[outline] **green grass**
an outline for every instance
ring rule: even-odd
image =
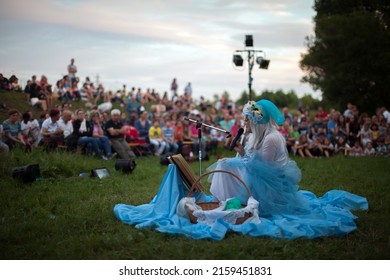
[[[234,233],[229,233],[223,241],[196,240],[159,233],[152,230],[138,230],[117,220],[113,213],[114,204],[121,203],[136,205],[148,203],[156,193],[167,168],[159,164],[159,158],[149,157],[137,159],[137,167],[133,174],[126,175],[114,169],[115,160],[104,162],[90,157],[56,152],[48,154],[36,149],[32,154],[25,155],[21,150],[2,156],[0,167],[0,242],[1,246],[0,259],[390,259],[390,228],[389,223],[390,205],[388,165],[390,160],[386,158],[362,158],[296,159],[302,171],[301,189],[311,190],[319,196],[329,189],[343,189],[367,197],[370,210],[356,212],[358,218],[358,230],[344,237],[329,237],[310,240],[301,239],[293,240],[283,240],[247,237]],[[39,163],[43,181],[30,184],[24,184],[12,178],[11,173],[13,167],[32,163]],[[77,176],[81,172],[87,172],[94,168],[104,166],[110,169],[111,176],[102,180]],[[204,163],[204,169],[217,159],[213,155],[211,160]],[[195,172],[199,172],[199,164],[195,162],[191,164]],[[220,151],[226,156],[232,155],[229,151]]]

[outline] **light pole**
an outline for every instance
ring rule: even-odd
[[[233,56],[233,62],[236,67],[242,67],[244,63],[243,57],[241,54],[247,54],[248,72],[248,90],[249,88],[248,96],[248,100],[252,100],[252,83],[253,79],[252,75],[252,71],[255,60],[259,65],[259,69],[268,69],[269,64],[270,60],[265,59],[265,52],[261,50],[257,50],[253,49],[253,35],[245,35],[245,50],[236,50]]]

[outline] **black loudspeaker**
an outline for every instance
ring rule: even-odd
[[[120,170],[125,173],[130,173],[136,168],[136,164],[135,161],[131,160],[122,159],[118,159],[115,163],[115,168],[116,170]]]
[[[245,46],[248,47],[253,47],[253,36],[251,35],[246,35],[245,38]]]
[[[32,164],[30,165],[23,166],[19,167],[16,167],[12,169],[12,176],[14,179],[18,179],[25,183],[28,183],[36,181],[36,179],[40,177],[40,169],[38,164]]]
[[[95,177],[101,179],[105,178],[110,176],[110,173],[108,169],[106,168],[96,168],[91,170],[91,177]]]

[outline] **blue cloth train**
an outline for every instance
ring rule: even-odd
[[[318,199],[312,192],[299,190],[297,186],[288,186],[295,181],[291,179],[289,174],[296,174],[297,167],[293,165],[289,168],[278,171],[274,169],[266,174],[268,166],[259,166],[265,179],[263,183],[271,182],[280,187],[278,191],[287,192],[286,201],[272,202],[273,194],[266,189],[257,189],[251,188],[255,198],[259,197],[260,206],[259,211],[261,223],[256,224],[250,222],[238,225],[232,225],[218,218],[212,226],[199,223],[193,225],[187,218],[179,217],[176,213],[176,207],[181,198],[188,195],[176,166],[171,164],[161,184],[157,194],[150,203],[137,206],[121,204],[115,205],[114,210],[115,216],[124,223],[134,225],[138,229],[154,229],[160,232],[184,236],[195,239],[205,239],[222,240],[227,232],[231,231],[254,237],[266,237],[292,239],[299,238],[315,238],[325,236],[343,236],[358,229],[354,221],[358,218],[350,212],[354,210],[368,210],[368,204],[365,198],[340,190],[331,190]],[[255,175],[252,180],[260,180]]]

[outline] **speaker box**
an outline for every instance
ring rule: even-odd
[[[36,181],[36,179],[40,177],[40,169],[38,164],[31,164],[24,166],[16,167],[12,169],[12,176],[14,179],[18,179],[25,183],[28,183]]]
[[[116,170],[120,170],[125,173],[130,173],[136,168],[136,164],[135,161],[131,160],[122,159],[118,159],[115,163],[115,168]]]

